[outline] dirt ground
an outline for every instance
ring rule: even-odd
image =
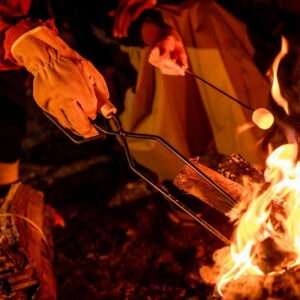
[[[73,299],[87,300],[106,299],[213,299],[213,288],[204,284],[199,275],[199,266],[211,263],[212,252],[224,244],[200,225],[190,221],[182,221],[176,215],[172,205],[154,189],[150,187],[129,169],[122,149],[114,138],[99,140],[79,145],[72,142],[53,124],[45,117],[37,107],[33,104],[29,114],[28,133],[25,140],[21,168],[22,180],[45,193],[45,202],[53,207],[64,219],[66,227],[56,227],[53,231],[55,250],[55,257],[53,267],[57,282],[58,299],[64,300]],[[203,214],[211,223],[222,227],[222,218],[203,205]]]

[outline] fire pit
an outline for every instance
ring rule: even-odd
[[[289,46],[287,40],[283,38],[281,51],[274,61],[271,79],[273,83],[271,91],[278,123],[286,136],[287,142],[276,148],[270,150],[263,176],[257,172],[246,162],[242,165],[239,157],[234,155],[228,160],[246,170],[242,180],[239,179],[240,167],[232,173],[228,162],[220,166],[220,171],[227,177],[245,187],[244,191],[239,187],[230,185],[231,195],[238,200],[236,205],[227,200],[215,198],[212,193],[207,197],[209,191],[206,186],[202,184],[192,171],[185,168],[175,180],[175,184],[184,190],[197,196],[228,216],[235,228],[231,238],[230,245],[216,251],[213,256],[214,265],[210,266],[204,266],[200,268],[200,275],[206,283],[215,286],[216,295],[225,299],[300,299],[299,280],[300,271],[299,256],[300,245],[299,240],[300,228],[299,217],[300,213],[299,192],[299,179],[300,173],[298,135],[299,130],[297,126],[298,122],[295,118],[297,114],[297,96],[292,91],[289,81],[285,78],[281,80],[284,84],[282,94],[277,74],[280,64],[289,52]],[[207,170],[218,184],[225,186],[226,182],[217,175]],[[288,66],[285,59],[284,68]],[[205,166],[198,165],[201,170]],[[287,100],[284,95],[288,96]]]

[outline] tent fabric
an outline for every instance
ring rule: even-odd
[[[123,47],[123,51],[128,53],[132,64],[138,72],[136,85],[127,91],[124,104],[125,108],[120,117],[125,130],[131,132],[152,134],[160,136],[187,158],[193,157],[204,153],[209,142],[213,139],[219,153],[226,155],[233,153],[239,153],[248,161],[259,168],[263,169],[266,156],[260,148],[259,142],[265,133],[251,122],[251,112],[203,82],[188,74],[184,76],[170,76],[161,74],[160,70],[150,65],[148,59],[151,48]],[[187,51],[190,70],[207,81],[254,109],[267,106],[269,94],[269,84],[253,62],[254,49],[247,35],[246,26],[214,1],[197,1],[191,0],[178,5],[165,5],[158,8],[161,12],[164,21],[177,29],[181,36]],[[160,180],[173,179],[183,166],[182,162],[157,142],[150,140],[145,141],[130,139],[129,146],[135,160],[139,163],[157,174]]]

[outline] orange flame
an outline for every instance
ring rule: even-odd
[[[289,115],[288,103],[287,102],[282,96],[280,91],[277,74],[279,64],[282,59],[288,52],[288,42],[282,35],[282,39],[281,50],[278,54],[274,60],[272,68],[273,70],[273,74],[274,78],[273,79],[273,83],[271,89],[271,93],[273,98],[277,103],[279,105],[284,109],[287,115]]]
[[[279,147],[270,154],[266,162],[267,167],[264,174],[266,182],[270,183],[269,188],[263,193],[255,195],[245,212],[239,220],[234,234],[232,240],[230,256],[226,266],[223,266],[223,271],[217,284],[218,291],[222,296],[222,291],[227,283],[240,277],[246,275],[255,275],[272,274],[285,271],[284,269],[292,267],[300,263],[300,166],[300,162],[295,163],[295,158],[298,152],[298,144],[286,144]],[[255,257],[256,248],[268,238],[272,239],[286,251],[293,254],[283,267],[277,267],[268,273],[260,268]],[[288,115],[288,102],[282,97],[277,77],[277,72],[280,61],[288,51],[288,44],[286,39],[282,37],[282,47],[280,52],[274,61],[273,68],[274,76],[272,88],[272,95],[275,101],[284,108],[285,111]],[[273,208],[280,207],[280,215],[274,223],[274,215],[278,216]]]
[[[255,262],[253,258],[253,253],[255,253],[255,247],[269,237],[275,239],[280,242],[286,250],[297,254],[296,259],[290,262],[288,268],[300,263],[300,196],[300,187],[299,183],[300,177],[300,163],[294,164],[292,160],[297,150],[297,146],[293,144],[285,144],[275,150],[267,159],[267,168],[265,172],[265,180],[270,183],[270,187],[263,193],[252,200],[247,210],[241,218],[235,232],[233,243],[231,245],[231,261],[228,262],[227,272],[223,274],[218,284],[218,291],[222,295],[222,289],[226,283],[243,275],[263,275],[264,273]],[[272,206],[278,202],[284,211],[284,218],[280,218],[282,230],[278,231],[273,225],[271,221],[272,217]]]

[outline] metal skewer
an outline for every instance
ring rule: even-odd
[[[186,73],[193,76],[194,77],[202,81],[203,82],[216,90],[226,96],[232,100],[236,102],[247,109],[253,112],[254,112],[254,110],[253,108],[249,106],[225,92],[219,88],[209,82],[198,75],[189,70],[185,70]]]
[[[198,75],[194,74],[193,72],[189,70],[185,70],[186,73],[200,80],[209,86],[213,88],[230,99],[252,112],[252,119],[253,123],[257,125],[259,128],[264,130],[268,129],[273,125],[274,121],[274,117],[272,113],[267,109],[266,108],[262,108],[254,109],[246,104],[227,93],[222,90],[216,86],[204,79]]]

